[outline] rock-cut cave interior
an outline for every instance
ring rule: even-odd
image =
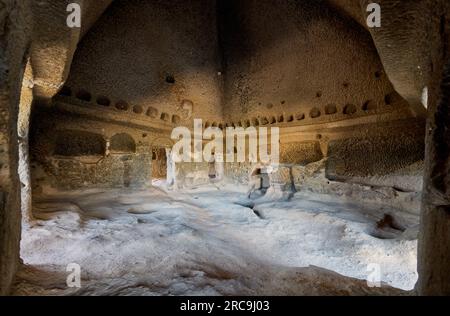
[[[215,296],[306,295],[450,295],[450,5],[447,0],[375,1],[381,15],[381,25],[369,24],[372,0],[0,0],[0,295],[211,295]],[[80,270],[81,286],[69,286],[67,277],[72,268]],[[175,150],[180,140],[173,133],[193,134],[182,151]],[[251,154],[256,134],[258,151],[265,144],[268,160]],[[208,160],[194,155],[206,148],[212,149]],[[230,144],[225,135],[238,131]]]

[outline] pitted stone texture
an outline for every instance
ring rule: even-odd
[[[31,16],[29,10],[30,1],[6,0],[0,0],[0,7],[0,163],[1,167],[0,174],[0,296],[8,293],[19,262],[20,218],[20,187],[18,171],[18,146],[17,123],[19,108],[21,85],[26,62],[26,50],[29,44],[29,28]]]

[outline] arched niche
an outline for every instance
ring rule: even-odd
[[[111,153],[135,153],[136,151],[136,144],[134,140],[129,134],[125,133],[119,133],[111,137],[110,142],[110,146],[109,148]]]
[[[106,143],[102,135],[89,132],[85,131],[73,130],[64,130],[56,132],[57,134],[55,142],[54,155],[59,156],[71,157],[84,156],[104,156],[106,149]]]

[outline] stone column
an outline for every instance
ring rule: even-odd
[[[435,88],[430,89],[429,101],[429,117],[427,127],[425,164],[423,198],[422,204],[421,225],[419,240],[418,267],[419,276],[418,289],[420,295],[450,295],[450,60],[446,67],[441,81],[436,80]]]
[[[166,148],[167,170],[167,176],[166,174],[167,180],[167,188],[172,189],[176,188],[176,176],[175,172],[176,170],[176,166],[173,159],[172,150],[171,148]]]
[[[24,79],[22,83],[19,108],[17,129],[18,127],[19,153],[18,169],[21,188],[21,199],[22,221],[22,229],[26,229],[30,227],[33,221],[32,206],[31,172],[30,167],[29,135],[31,110],[33,101],[33,77],[32,68],[29,60],[25,70]]]
[[[29,33],[30,17],[28,9],[30,4],[28,0],[0,0],[0,295],[8,294],[19,264],[19,247],[21,231],[20,188],[18,169],[19,152],[18,147],[18,113],[21,87],[26,63],[26,52],[29,45]]]

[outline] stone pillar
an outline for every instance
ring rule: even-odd
[[[434,88],[430,90],[429,115],[427,127],[425,164],[423,198],[422,204],[421,225],[419,240],[418,267],[419,276],[418,289],[420,295],[450,295],[450,60],[444,71],[441,82],[437,81]]]
[[[25,229],[31,226],[33,221],[32,206],[31,172],[30,167],[29,137],[30,119],[33,100],[33,77],[32,68],[30,62],[28,61],[25,71],[24,78],[21,89],[20,99],[17,129],[18,127],[19,153],[18,169],[20,181],[21,191],[22,228]]]
[[[28,10],[30,4],[28,0],[0,0],[0,295],[8,294],[19,264],[19,248],[21,231],[20,188],[18,169],[19,152],[18,147],[18,113],[21,87],[27,59],[26,52],[29,45],[29,38],[30,14]]]
[[[176,173],[176,167],[175,163],[173,159],[172,150],[171,148],[166,148],[167,168],[167,176],[166,174],[167,180],[167,187],[170,189],[176,188],[176,176],[175,171]]]

